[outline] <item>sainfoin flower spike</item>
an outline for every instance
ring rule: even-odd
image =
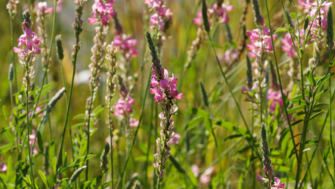
[[[22,25],[24,30],[24,34],[20,36],[18,40],[17,39],[18,45],[19,46],[13,48],[14,52],[18,54],[19,61],[22,66],[24,67],[25,71],[25,75],[23,79],[23,83],[25,84],[27,90],[29,91],[30,85],[30,79],[34,77],[35,71],[34,69],[35,55],[40,53],[41,50],[40,50],[39,46],[41,42],[37,37],[37,36],[30,28],[31,24],[30,15],[28,12],[24,14],[24,21]]]
[[[156,141],[157,148],[157,152],[158,153],[154,154],[155,160],[154,167],[157,171],[158,178],[161,183],[164,177],[166,162],[170,154],[170,149],[169,144],[173,143],[175,133],[174,130],[174,122],[171,117],[177,112],[178,108],[174,101],[182,98],[183,94],[178,92],[176,87],[178,79],[172,73],[172,77],[169,77],[168,71],[161,66],[154,44],[152,40],[149,32],[147,32],[146,36],[152,58],[152,68],[151,87],[150,92],[155,95],[154,100],[161,105],[163,111],[158,115],[161,120],[160,126],[161,128],[160,137]]]

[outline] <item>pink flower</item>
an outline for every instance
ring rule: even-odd
[[[229,21],[228,12],[229,12],[233,10],[233,6],[231,5],[229,5],[229,1],[228,0],[223,3],[222,3],[220,7],[219,8],[217,3],[214,3],[211,7],[212,11],[213,11],[215,16],[219,21],[219,22],[223,23],[227,23]]]
[[[134,118],[130,118],[130,126],[133,127],[137,127],[139,125],[139,121]]]
[[[199,167],[196,165],[192,165],[191,169],[195,177],[198,177],[200,173]]]
[[[5,164],[0,164],[0,172],[6,174],[7,170],[7,165]]]
[[[284,188],[285,184],[286,183],[280,183],[280,179],[278,177],[274,177],[275,184],[272,186],[275,186],[270,188],[273,189],[277,189]]]
[[[118,101],[118,102],[115,103],[115,108],[114,115],[116,116],[120,116],[120,115],[124,116],[124,115],[132,112],[132,107],[131,107],[135,102],[135,100],[128,95],[126,98],[126,102],[122,96]]]
[[[275,112],[277,104],[279,104],[280,108],[283,106],[283,102],[282,98],[281,93],[280,91],[274,91],[273,89],[269,89],[268,91],[268,95],[267,97],[268,101],[271,101],[270,107],[268,108],[270,108],[270,112]],[[286,93],[285,90],[284,93]]]
[[[18,48],[16,47],[13,48],[14,52],[19,54],[18,56],[21,62],[22,60],[23,62],[24,64],[26,60],[24,60],[30,53],[35,54],[39,54],[40,52],[40,48],[39,50],[38,45],[40,45],[41,41],[38,39],[36,34],[29,28],[28,28],[23,32],[26,32],[22,35],[21,35],[17,41],[18,43]]]
[[[259,29],[255,29],[252,31],[248,31],[246,32],[248,36],[250,36],[251,45],[247,45],[248,48],[251,52],[248,53],[249,56],[252,57],[260,56],[263,51],[266,52],[272,53],[273,52],[271,39],[270,32],[269,28],[264,27],[263,30],[262,35],[261,32],[260,33]],[[277,35],[273,35],[273,39],[275,39]]]
[[[122,34],[122,36],[118,35],[114,37],[113,42],[115,47],[119,47],[120,51],[124,54],[125,58],[128,59],[131,57],[136,57],[138,53],[138,50],[135,49],[136,43],[137,45],[137,40],[132,38],[130,35]]]
[[[172,143],[173,144],[177,145],[178,144],[180,139],[180,135],[178,134],[174,134],[173,138],[169,140],[170,141],[167,143],[169,147]]]
[[[92,6],[92,13],[91,16],[93,17],[88,19],[88,20],[91,24],[95,23],[99,21],[105,26],[109,23],[109,19],[115,16],[117,14],[114,11],[113,4],[114,6],[114,0],[106,0],[105,2],[102,0],[95,0],[95,2]]]
[[[164,96],[162,90],[160,89],[156,89],[155,92],[154,100],[158,103],[159,102],[164,100]]]
[[[47,7],[47,2],[39,2],[37,5],[37,14],[39,15],[52,13],[53,9],[52,7]]]
[[[166,24],[170,25],[169,24],[170,21],[171,23],[172,16],[173,14],[170,9],[165,9],[164,4],[162,1],[158,0],[144,0],[144,3],[148,5],[149,8],[156,11],[150,18],[150,25],[155,26],[157,26],[160,31],[163,31],[168,28],[165,28]]]
[[[232,48],[228,48],[230,49],[226,50],[224,57],[224,62],[226,63],[230,63],[236,59],[238,55],[238,50]]]
[[[62,5],[65,0],[59,0],[57,1],[56,12],[61,12],[63,8],[63,5]]]

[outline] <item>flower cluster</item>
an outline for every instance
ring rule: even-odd
[[[35,70],[34,72],[34,70],[35,54],[39,54],[41,50],[38,46],[41,42],[37,37],[37,36],[30,28],[31,24],[30,15],[28,12],[24,14],[24,21],[22,25],[24,30],[24,34],[20,36],[18,40],[17,39],[18,45],[18,49],[17,47],[13,47],[14,52],[18,54],[19,60],[21,64],[24,68],[26,73],[23,79],[23,83],[25,84],[27,90],[29,91],[30,85],[30,79],[34,77]]]
[[[247,54],[251,57],[254,58],[258,56],[261,56],[262,53],[272,53],[273,51],[272,45],[270,32],[269,28],[265,27],[261,30],[259,29],[255,29],[251,31],[246,31],[247,34],[250,38],[251,44],[247,46],[250,51],[252,51]],[[275,39],[277,35],[273,35],[273,39]]]
[[[168,78],[168,71],[163,68],[160,63],[155,46],[152,40],[150,33],[147,32],[146,36],[152,58],[152,71],[153,75],[151,78],[151,83],[150,83],[153,88],[150,89],[150,92],[155,95],[154,99],[156,102],[161,104],[163,111],[158,115],[161,120],[160,126],[161,128],[160,137],[156,141],[157,148],[157,152],[154,156],[156,161],[153,166],[157,170],[157,174],[159,178],[159,182],[162,182],[165,172],[166,161],[170,155],[170,149],[169,145],[173,143],[175,134],[174,129],[174,122],[171,117],[177,113],[178,107],[174,103],[174,99],[178,100],[182,98],[183,94],[178,92],[176,85],[178,80],[172,73],[172,77]]]
[[[213,14],[216,20],[217,20],[221,23],[227,23],[229,20],[228,12],[232,11],[234,7],[232,6],[234,5],[229,5],[229,0],[227,0],[223,3],[221,3],[219,4],[218,2],[213,4],[209,10],[209,11],[213,12]]]
[[[328,8],[332,6],[332,2],[328,2],[328,0],[323,1],[323,2],[320,0],[315,0],[317,1],[303,3],[303,7],[307,9],[311,9],[309,13],[309,14],[312,18],[315,17],[314,22],[310,21],[310,25],[313,27],[311,29],[313,34],[313,38],[320,36],[318,37],[324,36],[325,32],[325,31],[327,28],[327,12]],[[321,28],[322,30],[319,34],[318,32],[321,25]],[[319,11],[318,8],[318,7],[321,7]]]
[[[129,94],[125,97],[126,98],[122,97],[115,103],[115,108],[114,115],[118,117],[118,116],[129,117],[129,126],[132,127],[137,127],[139,123],[140,122],[130,116],[130,113],[132,113],[132,106],[135,102],[136,101],[132,98],[131,98]]]
[[[91,14],[92,18],[88,18],[89,23],[94,24],[92,23],[101,22],[106,27],[109,22],[110,18],[114,17],[116,14],[114,11],[113,4],[114,6],[114,0],[108,0],[105,2],[102,0],[95,0],[95,2],[92,6],[92,12]]]
[[[154,10],[157,12],[150,16],[150,24],[153,26],[157,26],[160,31],[166,31],[169,27],[172,21],[172,15],[173,15],[170,9],[166,9],[164,4],[162,1],[158,0],[144,0],[144,3],[148,5],[149,8]]]
[[[212,5],[211,8],[207,9],[207,13],[209,19],[210,18],[215,17],[213,18],[220,23],[227,23],[229,20],[228,12],[232,11],[234,7],[231,5],[229,5],[229,1],[224,2],[226,3],[222,3],[220,4],[217,2]],[[197,14],[196,13],[196,18],[193,19],[193,22],[197,25],[201,27],[203,26],[202,16],[202,12],[200,8]],[[210,19],[209,20],[209,24],[212,25],[213,23],[214,22]]]
[[[165,100],[170,101],[173,99],[181,99],[183,95],[182,93],[178,93],[176,86],[178,79],[179,78],[174,77],[174,74],[171,75],[173,76],[169,78],[168,75],[168,71],[165,69],[161,68],[161,72],[165,73],[164,74],[164,79],[159,79],[157,72],[153,69],[152,71],[153,75],[151,77],[151,83],[150,83],[153,88],[150,89],[150,92],[155,95],[154,98],[154,99],[156,102],[160,102]]]
[[[270,103],[271,100],[271,103],[269,107],[270,111],[271,112],[275,112],[277,104],[279,104],[280,109],[282,108],[283,104],[282,96],[280,92],[281,91],[276,91],[272,89],[269,89],[268,92],[267,98]]]
[[[38,16],[40,16],[44,14],[47,14],[52,13],[53,9],[52,7],[47,7],[47,2],[39,2],[37,5],[37,10],[36,12]]]
[[[7,9],[10,15],[10,16],[14,17],[16,15],[17,11],[17,6],[19,2],[19,0],[9,0],[6,6]]]
[[[123,34],[115,36],[113,40],[114,46],[119,47],[120,51],[127,60],[128,60],[132,57],[136,57],[138,53],[138,50],[135,49],[136,43],[137,45],[137,40],[131,37],[133,36],[130,35]]]
[[[278,177],[274,177],[274,183],[272,185],[271,189],[284,189],[285,187],[285,183],[280,183],[280,179]],[[270,181],[266,178],[261,177],[258,173],[257,176],[257,180],[262,182],[266,184]]]

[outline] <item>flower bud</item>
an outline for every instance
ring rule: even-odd
[[[8,79],[11,81],[13,80],[13,70],[14,72],[13,68],[13,64],[10,64],[9,69]]]

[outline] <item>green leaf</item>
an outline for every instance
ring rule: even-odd
[[[246,136],[248,132],[247,129],[246,129],[242,127],[237,127],[233,124],[229,122],[222,120],[218,121],[215,124],[219,126],[221,126],[231,131],[235,131],[238,132],[243,135]],[[250,137],[249,135],[246,137]]]
[[[188,123],[184,128],[184,132],[185,130],[189,130],[191,129],[197,125],[202,121],[203,121],[204,117],[196,117],[194,118],[188,122]]]
[[[204,110],[196,108],[191,108],[187,110],[188,113],[193,114],[197,116],[206,117],[208,116],[208,113]]]
[[[36,133],[37,137],[37,140],[38,146],[41,152],[43,153],[44,151],[43,141],[41,133],[38,129]]]
[[[208,97],[207,93],[204,86],[202,82],[200,82],[200,86],[203,100],[204,105],[207,107],[209,106]]]
[[[275,31],[275,35],[277,33],[283,32],[287,32],[289,31],[285,28],[279,28]]]
[[[46,177],[42,171],[40,170],[38,170],[38,172],[43,182],[47,187],[48,189],[49,185],[49,184]]]
[[[250,146],[246,146],[248,147],[245,147],[237,151],[233,156],[235,156],[247,151],[252,148]]]
[[[308,77],[308,79],[311,85],[315,86],[316,85],[313,75],[311,71],[308,71],[308,75],[307,73]]]
[[[296,111],[304,108],[304,106],[298,106],[293,108],[292,108],[288,110],[287,111],[288,114],[294,113]]]
[[[8,116],[8,112],[7,112],[5,104],[4,106],[3,104],[2,109],[3,113],[6,120],[7,120]]]
[[[80,119],[84,119],[85,118],[85,114],[79,114],[80,115],[76,115],[74,118],[73,116],[73,120]]]
[[[327,146],[323,153],[323,159],[326,160],[330,152],[330,148],[331,147]]]
[[[235,134],[237,135],[231,135],[225,138],[224,141],[230,140],[244,136],[240,134]]]
[[[72,182],[73,182],[79,177],[80,173],[86,169],[86,166],[84,166],[80,168],[75,171],[71,177],[68,184],[65,189],[67,189],[70,185]]]
[[[297,14],[293,12],[291,12],[290,15],[291,18],[296,18],[297,16]]]

